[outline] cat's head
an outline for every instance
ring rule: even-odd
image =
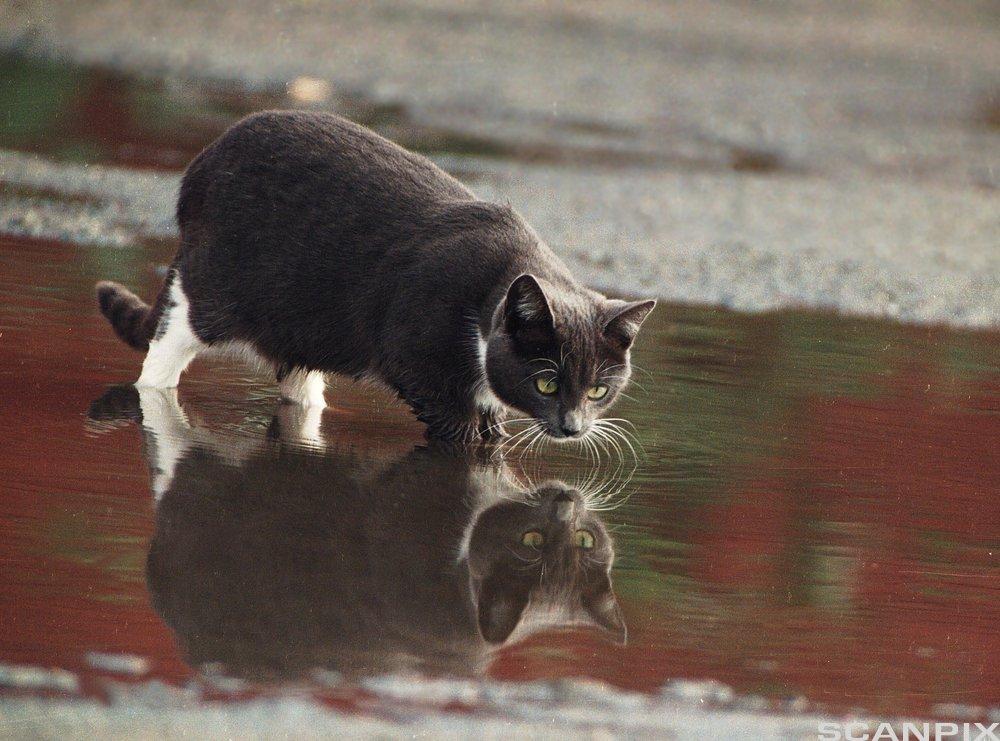
[[[630,349],[643,322],[656,304],[653,300],[630,302],[609,299],[592,292],[566,291],[529,274],[523,274],[513,281],[496,312],[485,350],[485,369],[490,388],[500,401],[525,413],[541,424],[543,430],[556,439],[580,438],[589,433],[595,420],[607,411],[627,384],[631,374]]]
[[[505,642],[516,630],[519,637],[545,628],[584,625],[596,626],[608,632],[619,642],[625,641],[626,629],[621,611],[611,586],[610,573],[614,558],[613,542],[602,522],[593,512],[589,512],[580,493],[559,482],[550,482],[522,500],[508,499],[485,510],[478,516],[468,542],[468,560],[470,579],[480,633],[487,641],[495,644]]]

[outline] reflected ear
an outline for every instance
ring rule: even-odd
[[[517,339],[540,345],[550,338],[553,328],[553,315],[543,289],[536,278],[529,274],[522,274],[512,282],[508,289],[504,306],[504,319],[507,331]]]
[[[506,641],[517,625],[528,602],[529,589],[521,582],[502,578],[491,575],[484,582],[480,592],[478,606],[478,625],[483,638],[490,643],[498,644]]]
[[[642,324],[657,303],[654,299],[636,302],[628,303],[616,310],[612,317],[607,321],[604,327],[605,335],[613,342],[623,349],[627,349],[631,346],[637,335]]]
[[[627,630],[622,612],[616,597],[613,593],[609,575],[603,574],[584,590],[582,597],[582,605],[584,609],[597,625],[607,631],[618,644],[623,645],[627,642]]]

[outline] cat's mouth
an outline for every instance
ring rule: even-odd
[[[573,430],[569,430],[556,426],[549,426],[546,431],[550,437],[558,442],[568,442],[581,439],[587,436],[592,429],[589,425],[585,427]]]

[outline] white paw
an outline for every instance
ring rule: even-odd
[[[311,372],[295,371],[282,380],[279,386],[281,399],[290,403],[299,405],[305,408],[311,408],[322,409],[326,407],[324,392],[325,388],[325,380],[323,374],[315,371]]]

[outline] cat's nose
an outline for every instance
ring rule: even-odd
[[[582,416],[577,412],[564,414],[561,423],[560,428],[564,435],[569,436],[577,435],[582,430]]]
[[[569,492],[562,491],[554,497],[553,501],[555,505],[555,516],[557,520],[565,522],[571,519],[574,513],[575,503]]]

